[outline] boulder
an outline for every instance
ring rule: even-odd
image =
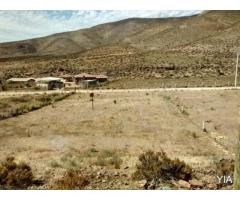
[[[177,183],[177,185],[181,188],[190,189],[191,187],[190,183],[188,183],[188,182],[183,180],[179,180]]]
[[[190,180],[189,182],[192,188],[203,188],[204,185],[202,181],[200,180],[192,179],[194,180]]]
[[[138,182],[140,187],[146,189],[147,189],[149,184],[148,184],[147,180],[142,180]]]
[[[217,185],[215,184],[210,183],[210,184],[207,185],[207,187],[209,190],[213,190],[217,189]]]

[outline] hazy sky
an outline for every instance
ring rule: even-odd
[[[20,40],[44,36],[60,32],[76,30],[93,26],[98,24],[115,21],[128,18],[135,17],[153,18],[174,17],[193,15],[202,12],[194,10],[182,11],[155,11],[121,11],[99,10],[101,11],[91,10],[87,11],[82,11],[0,11],[0,42],[4,42]]]

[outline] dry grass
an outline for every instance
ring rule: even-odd
[[[95,165],[100,166],[114,166],[116,170],[117,169],[120,169],[122,162],[123,162],[121,158],[115,151],[106,150],[102,152],[97,156],[96,162],[95,160]]]

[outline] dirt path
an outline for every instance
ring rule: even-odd
[[[10,91],[4,92],[0,92],[0,96],[17,96],[28,95],[45,94],[64,93],[69,93],[73,92],[80,93],[91,93],[89,92],[98,93],[119,93],[138,92],[152,92],[157,91],[161,92],[166,91],[213,91],[232,90],[239,90],[240,88],[240,87],[195,87],[193,88],[159,88],[139,89],[107,89],[89,90],[85,90],[81,89],[77,90],[71,90],[67,91],[63,90],[43,91],[28,91],[14,92]]]

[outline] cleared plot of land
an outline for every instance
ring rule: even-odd
[[[211,166],[212,161],[226,157],[232,159],[237,135],[238,110],[240,105],[240,91],[186,91],[172,92],[147,92],[115,93],[95,94],[94,101],[94,110],[90,101],[89,94],[77,94],[55,104],[17,117],[0,121],[0,160],[9,154],[14,154],[17,159],[28,161],[40,177],[51,171],[53,176],[59,176],[59,162],[67,164],[66,155],[74,155],[78,153],[78,162],[73,165],[88,167],[98,164],[104,166],[103,162],[97,158],[98,152],[110,151],[118,154],[123,161],[120,170],[127,166],[125,173],[129,174],[133,171],[138,155],[144,151],[150,149],[156,151],[162,149],[167,152],[170,157],[177,157],[196,167]],[[205,121],[207,133],[202,131],[202,121]]]

